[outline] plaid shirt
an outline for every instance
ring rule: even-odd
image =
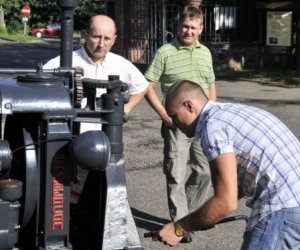
[[[271,114],[263,110],[253,107],[239,104],[221,103],[216,103],[209,101],[201,113],[198,122],[195,137],[200,138],[204,152],[210,161],[222,154],[234,152],[237,160],[238,182],[245,195],[251,198],[247,201],[247,205],[253,209],[247,226],[247,230],[253,228],[258,221],[273,212],[285,208],[300,207],[300,142],[286,126],[279,120]]]

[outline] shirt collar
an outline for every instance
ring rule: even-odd
[[[172,44],[173,42],[173,44],[178,50],[183,49],[187,49],[187,47],[182,43],[178,37],[177,37],[173,40]],[[201,44],[197,39],[196,43],[195,48],[201,48]]]
[[[209,112],[214,105],[214,102],[210,101],[208,101],[204,106],[199,116],[196,128],[195,135],[196,138],[200,138],[201,137],[201,133],[204,126],[207,118],[209,114]]]

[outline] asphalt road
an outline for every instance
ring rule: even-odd
[[[143,233],[157,229],[169,219],[166,200],[165,183],[165,179],[162,170],[162,150],[163,144],[160,135],[160,120],[156,113],[152,110],[146,102],[142,101],[140,105],[129,115],[129,120],[124,126],[125,162],[127,185],[128,198],[140,237],[141,242],[145,250],[152,250],[169,249],[169,247],[165,246],[158,242],[154,242],[150,239],[144,239]],[[269,86],[263,86],[255,83],[243,82],[238,82],[216,81],[219,101],[226,102],[240,102],[260,107],[265,109],[275,114],[300,138],[300,128],[299,124],[300,118],[299,106],[300,96],[300,88],[288,89]],[[188,244],[182,244],[172,249],[195,250],[215,250],[219,249],[223,250],[235,250],[240,248],[243,232],[245,225],[245,221],[237,221],[215,226],[216,227],[207,231],[199,232],[195,232],[192,243]],[[0,67],[35,68],[38,61],[44,63],[49,59],[59,54],[59,48],[56,44],[52,46],[37,44],[29,44],[9,43],[5,42],[0,44]],[[248,215],[249,209],[245,207],[245,200],[241,200],[236,214],[243,214]],[[159,88],[157,85],[157,90],[159,93]],[[0,75],[2,78],[7,76]]]
[[[0,39],[0,68],[12,68],[10,67],[19,68],[36,68],[38,63],[44,64],[50,59],[60,54],[60,43],[58,39],[53,39],[49,38],[44,42],[33,42],[29,43],[15,42],[11,42]],[[74,48],[76,48],[80,45],[78,39],[74,40]]]

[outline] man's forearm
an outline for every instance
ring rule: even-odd
[[[176,222],[178,224],[182,226],[187,232],[202,230],[206,229],[214,225],[219,221],[228,215],[236,209],[236,205],[232,205],[222,199],[216,197],[212,197],[200,208],[192,213],[184,217]]]
[[[145,95],[146,91],[146,90],[142,92],[134,95],[131,95],[129,99],[129,102],[124,105],[124,112],[127,114],[131,112],[135,106],[141,102]]]
[[[145,96],[146,99],[149,104],[153,109],[161,118],[165,123],[170,124],[172,123],[171,118],[168,116],[166,111],[164,107],[158,97],[154,89],[153,90],[154,84],[155,83],[150,82],[148,89]]]
[[[210,95],[209,93],[209,99],[212,101],[217,101],[217,94],[216,85],[217,84],[214,83],[210,84],[209,89],[209,91]]]

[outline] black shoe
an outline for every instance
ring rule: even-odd
[[[192,237],[190,233],[188,233],[184,235],[180,242],[183,243],[188,243],[192,242]]]

